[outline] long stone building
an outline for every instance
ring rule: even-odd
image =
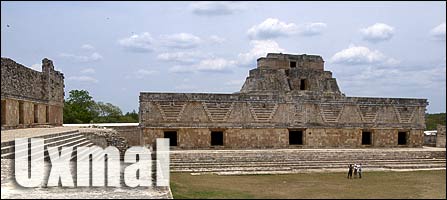
[[[229,94],[184,93],[158,93],[140,92],[140,124],[144,143],[153,144],[158,137],[171,138],[171,146],[182,149],[213,149],[280,148],[330,148],[334,147],[347,148],[378,147],[419,147],[423,146],[425,122],[424,115],[428,103],[426,99],[391,98],[347,97],[340,91],[336,80],[331,72],[324,70],[324,62],[321,56],[280,54],[270,54],[257,60],[257,68],[251,70],[240,92]]]
[[[62,73],[55,70],[52,61],[46,58],[42,60],[42,72],[35,71],[8,58],[1,58],[1,129],[24,128],[44,126],[61,126],[63,122],[64,84],[64,77]]]

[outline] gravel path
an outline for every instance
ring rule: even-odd
[[[122,186],[117,188],[111,187],[87,187],[73,188],[51,187],[26,188],[22,187],[15,182],[13,174],[13,165],[14,160],[8,159],[1,159],[1,198],[4,199],[8,198],[25,199],[39,199],[43,198],[48,199],[93,199],[97,198],[104,199],[116,199],[114,198],[123,199],[172,199],[172,194],[169,187],[141,187],[131,188],[126,186],[122,182]],[[46,169],[49,170],[50,163],[45,163]],[[75,169],[75,164],[71,163],[72,170]],[[124,168],[124,164],[121,164],[122,168]],[[76,180],[76,175],[72,180]],[[73,171],[72,174],[75,174]]]
[[[51,128],[31,128],[23,129],[3,130],[1,132],[1,142],[5,142],[14,140],[16,138],[23,138],[28,137],[26,138],[41,136],[52,134],[60,133],[63,132],[74,131],[79,129],[79,127],[53,127]]]

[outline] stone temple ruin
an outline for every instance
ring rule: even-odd
[[[425,126],[424,114],[428,103],[426,99],[391,98],[346,97],[340,90],[330,71],[325,71],[323,57],[314,55],[295,55],[270,53],[257,60],[257,68],[251,70],[239,93],[230,94],[182,93],[158,93],[140,92],[140,124],[144,144],[153,144],[156,138],[163,137],[171,139],[171,146],[181,149],[238,149],[261,148],[326,148],[330,147],[345,148],[380,147],[421,147],[423,143],[423,133]]]
[[[1,129],[24,128],[48,126],[61,126],[63,122],[64,88],[64,77],[61,72],[55,71],[52,61],[45,58],[42,61],[42,73],[26,67],[8,58],[1,58]]]

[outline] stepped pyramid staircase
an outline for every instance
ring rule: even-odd
[[[76,151],[78,147],[89,147],[94,146],[94,143],[85,137],[84,134],[80,133],[79,130],[71,130],[67,131],[63,131],[58,133],[34,137],[35,138],[44,138],[44,147],[58,147],[59,151],[63,147],[73,147],[71,158],[72,159],[76,157]],[[1,145],[1,159],[14,159],[15,142],[13,139],[12,141],[2,142]],[[46,150],[45,153],[45,159],[49,161],[49,156]]]
[[[446,169],[446,153],[445,149],[409,148],[400,148],[398,149],[283,149],[261,150],[200,150],[178,151],[171,151],[171,172],[212,173],[225,175],[240,174],[270,174],[291,173],[315,171],[347,171],[348,164],[357,163],[362,163],[363,171],[376,170],[413,170]]]

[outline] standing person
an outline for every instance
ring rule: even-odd
[[[358,166],[358,171],[359,177],[361,180],[362,176],[362,169],[361,162]]]
[[[357,164],[354,164],[354,178],[357,178],[357,170],[358,172]]]
[[[348,179],[352,179],[352,173],[353,169],[352,164],[349,164],[348,169],[349,167],[348,173],[347,179],[348,177]]]

